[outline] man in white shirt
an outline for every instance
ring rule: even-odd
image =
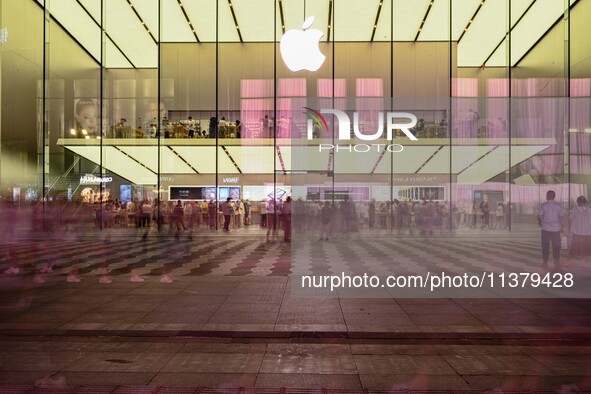
[[[541,268],[547,270],[548,266],[550,243],[552,244],[553,259],[556,270],[560,270],[561,231],[563,227],[563,220],[564,212],[562,206],[558,203],[554,201],[555,197],[555,192],[551,190],[547,192],[546,197],[547,201],[540,206],[538,217],[538,220],[541,227],[541,238],[543,261]]]

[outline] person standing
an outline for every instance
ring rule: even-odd
[[[267,227],[267,212],[268,202],[265,200],[263,200],[260,205],[260,214],[261,218],[260,227],[265,228],[263,227]]]
[[[262,138],[269,138],[270,136],[269,122],[269,118],[268,115],[265,115],[262,121],[262,130],[263,130],[262,134]]]
[[[368,210],[369,228],[374,230],[375,226],[375,221],[376,209],[375,198],[372,198],[368,206]]]
[[[216,204],[213,199],[211,199],[208,205],[208,218],[210,229],[212,229],[216,228],[216,224],[217,210]]]
[[[234,208],[230,197],[228,197],[226,201],[222,204],[222,210],[224,218],[224,224],[223,231],[228,232],[230,231],[229,228],[231,217],[234,211]]]
[[[571,259],[577,256],[580,256],[584,258],[591,256],[591,208],[589,208],[587,200],[584,196],[579,196],[577,199],[577,205],[570,213],[570,230],[572,234],[572,242],[568,259],[565,265],[569,265]]]
[[[250,203],[248,199],[244,201],[244,225],[250,225]]]
[[[188,130],[188,134],[189,138],[194,138],[195,135],[196,123],[191,116],[189,116],[187,121],[186,124]]]
[[[504,229],[504,207],[502,202],[498,202],[497,204],[495,218],[496,216],[496,219],[495,228]]]
[[[238,200],[237,205],[236,219],[238,228],[239,227],[243,227],[244,223],[245,211],[245,207],[244,203],[240,200]]]
[[[282,207],[282,212],[284,231],[284,242],[291,243],[291,217],[292,199],[288,196],[285,202]]]
[[[273,199],[268,202],[266,209],[267,222],[267,226],[266,241],[269,242],[274,241],[276,237],[277,219],[276,210],[276,203],[274,199]],[[270,239],[270,235],[272,235],[272,240]]]
[[[555,191],[549,190],[546,194],[546,201],[541,206],[538,213],[538,221],[541,227],[541,242],[543,262],[541,268],[547,271],[549,258],[550,244],[552,244],[553,259],[556,270],[560,270],[561,231],[563,227],[563,217],[564,213],[561,205],[555,201]]]
[[[320,211],[321,227],[320,236],[319,241],[327,241],[329,240],[328,236],[330,228],[330,224],[332,215],[332,210],[328,201],[325,201],[323,206]]]

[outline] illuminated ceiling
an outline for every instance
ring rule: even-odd
[[[273,140],[249,140],[249,145],[241,145],[241,140],[231,139],[227,140],[221,139],[217,148],[217,167],[215,140],[202,140],[197,143],[189,139],[165,139],[160,141],[161,147],[158,155],[158,139],[102,139],[102,163],[100,140],[92,139],[59,139],[58,144],[75,153],[136,184],[156,185],[158,170],[162,174],[216,174],[216,169],[219,174],[273,174],[273,167],[279,173],[311,173],[328,174],[331,170],[338,174],[356,174],[362,177],[372,174],[388,174],[393,170],[395,174],[457,174],[457,184],[480,184],[509,169],[509,148],[511,152],[511,164],[515,165],[557,143],[553,138],[522,139],[514,138],[509,146],[509,139],[487,139],[486,145],[480,145],[478,139],[457,139],[450,148],[448,139],[425,139],[404,143],[404,151],[392,155],[392,159],[376,149],[363,153],[340,151],[331,156],[327,150],[320,152],[317,145],[292,145],[290,140],[278,141],[278,149],[273,148]]]
[[[457,54],[459,67],[504,66],[508,64],[506,41],[510,15],[512,29],[511,36],[511,64],[515,65],[564,14],[564,0],[412,0],[342,0],[216,0],[206,0],[161,0],[160,24],[158,8],[159,0],[53,0],[48,2],[51,14],[97,61],[101,59],[101,19],[106,32],[104,62],[107,68],[156,68],[158,63],[158,36],[162,42],[216,42],[216,10],[219,22],[217,34],[220,42],[273,42],[275,33],[279,41],[285,30],[301,28],[305,16],[315,15],[314,27],[323,31],[325,40],[364,42],[373,41],[391,41],[391,20],[393,20],[393,40],[402,42],[423,41],[449,41],[450,1],[452,1],[451,24],[452,40],[458,43]],[[278,31],[273,31],[276,16]],[[105,11],[101,18],[101,2]],[[572,6],[579,0],[569,0]],[[42,5],[44,0],[35,0]]]

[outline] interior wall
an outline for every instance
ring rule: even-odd
[[[43,40],[43,9],[34,1],[1,0],[0,5],[2,9],[0,25],[7,28],[9,32],[8,41],[3,46],[0,59],[1,65],[1,93],[2,97],[0,182],[4,191],[8,187],[24,184],[40,184],[43,152],[42,129],[43,69],[44,65]],[[49,116],[48,128],[49,136],[48,156],[46,161],[56,174],[64,170],[64,160],[63,149],[55,145],[58,137],[62,135],[68,124],[68,119],[73,119],[73,96],[80,95],[98,98],[99,65],[56,23],[51,19],[48,30],[49,40],[46,62],[49,75],[46,94],[46,106]]]
[[[7,42],[3,44],[0,53],[1,102],[2,108],[0,143],[1,148],[0,161],[0,178],[1,190],[6,191],[7,188],[20,183],[36,184],[37,162],[37,126],[36,99],[37,81],[42,78],[43,64],[43,14],[40,8],[30,1],[16,1],[2,0],[0,4],[1,10],[1,19],[0,26],[7,29],[9,34]]]

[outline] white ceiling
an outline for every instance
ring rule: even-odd
[[[240,145],[240,140],[221,140],[217,148],[208,140],[199,140],[201,145],[195,145],[194,140],[182,139],[166,139],[161,141],[160,155],[157,155],[158,141],[153,139],[102,139],[103,148],[102,164],[105,169],[138,184],[155,184],[158,169],[164,174],[213,174],[217,172],[223,174],[273,174],[273,169],[290,173],[325,173],[332,168],[338,174],[356,174],[362,177],[372,174],[389,174],[393,169],[395,174],[457,174],[457,184],[480,184],[509,169],[509,148],[512,154],[511,161],[514,165],[556,144],[555,139],[513,139],[511,146],[508,139],[490,140],[488,145],[475,145],[476,139],[458,139],[451,148],[437,139],[420,141],[405,146],[403,151],[392,155],[393,163],[375,149],[365,153],[354,153],[343,150],[334,154],[332,161],[327,150],[319,151],[318,146],[306,145],[293,145],[291,140],[281,140],[281,157],[268,139],[252,140],[258,145]],[[58,139],[59,145],[97,164],[101,162],[101,147],[97,139]]]
[[[392,33],[394,41],[448,41],[450,33],[450,1],[452,1],[451,21],[452,41],[458,41],[458,65],[462,67],[480,67],[484,62],[488,66],[507,66],[508,54],[505,42],[510,10],[512,27],[511,62],[513,66],[564,13],[564,1],[559,0],[304,0],[217,0],[219,42],[262,42],[273,42],[275,35],[279,41],[283,33],[280,19],[283,14],[285,30],[300,28],[306,16],[315,15],[313,27],[324,31],[324,40],[329,40],[365,42],[370,41],[373,33],[374,41],[390,41]],[[159,14],[158,9],[159,0],[51,0],[49,4],[51,14],[96,60],[101,60],[101,2],[104,7],[103,23],[106,33],[106,42],[103,60],[107,68],[155,68],[158,63]],[[160,0],[160,42],[216,42],[216,0]],[[278,24],[274,32],[275,17]],[[569,0],[572,5],[578,0]]]

